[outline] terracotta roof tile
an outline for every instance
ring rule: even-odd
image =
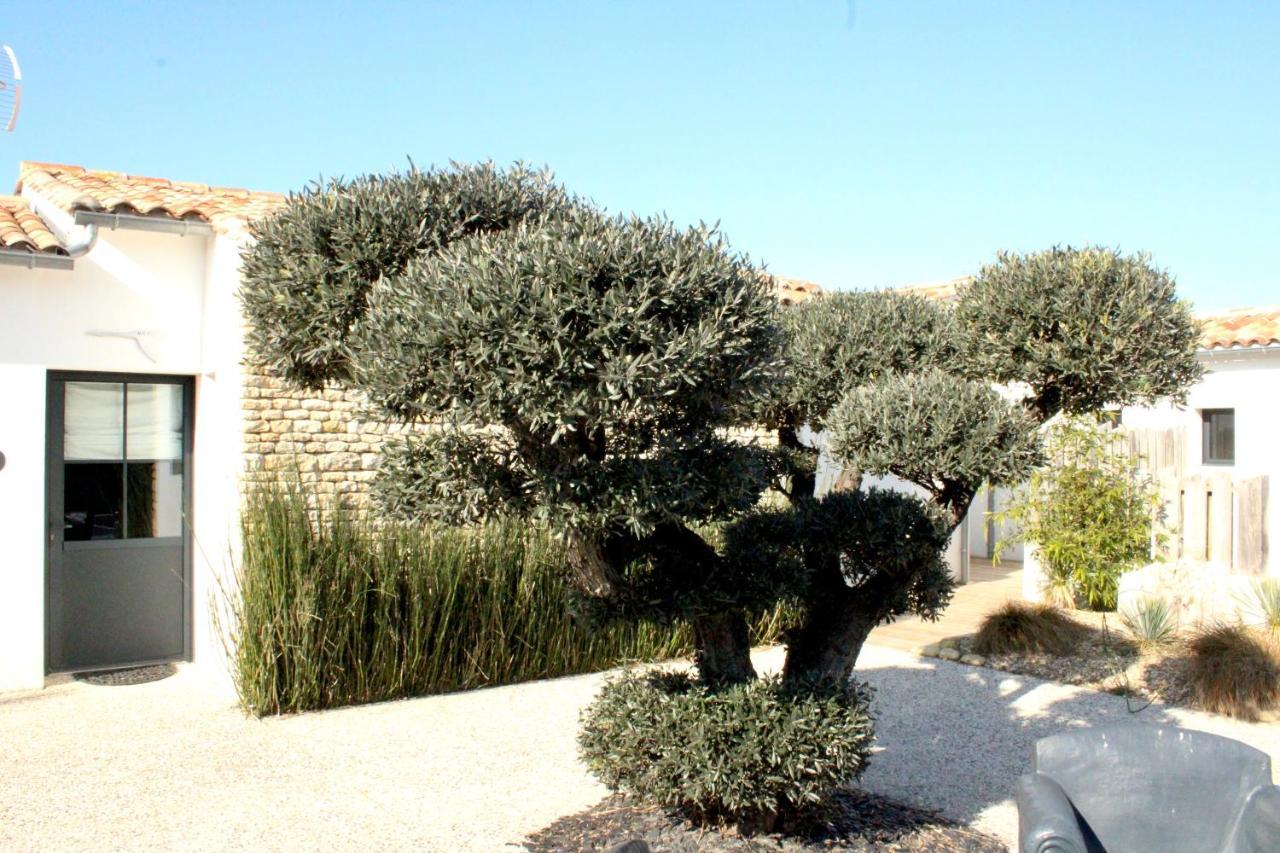
[[[1280,344],[1280,306],[1269,306],[1233,309],[1219,314],[1201,316],[1202,329],[1201,348],[1206,349],[1221,349],[1271,346]]]
[[[25,188],[38,193],[68,212],[83,210],[206,221],[220,230],[232,230],[242,227],[246,222],[272,213],[284,203],[285,196],[275,193],[250,191],[239,188],[219,188],[200,183],[176,181],[160,178],[129,175],[120,172],[87,170],[79,166],[26,161],[20,164],[19,191]]]
[[[781,304],[785,306],[798,304],[820,295],[823,291],[821,287],[815,283],[806,281],[778,276],[771,276],[777,287],[775,294]]]
[[[1220,314],[1198,316],[1202,326],[1202,335],[1199,345],[1202,350],[1280,345],[1280,306],[1231,309]],[[958,297],[959,289],[971,281],[973,277],[964,277],[947,282],[935,284],[910,285],[895,290],[900,293],[913,294],[945,302],[954,302]]]
[[[25,200],[17,196],[0,196],[0,248],[9,249],[19,249],[50,254],[64,254],[63,249],[57,238],[49,231],[45,223],[29,206]]]

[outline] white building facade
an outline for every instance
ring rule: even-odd
[[[0,600],[0,690],[39,688],[52,673],[181,660],[221,660],[221,645],[211,614],[234,552],[243,454],[241,397],[242,322],[236,297],[244,222],[278,204],[281,197],[24,162],[17,196],[0,197],[0,386],[5,400],[0,412],[0,568],[5,578]]]
[[[1274,549],[1280,532],[1280,512],[1273,489],[1280,480],[1280,307],[1243,309],[1205,317],[1202,345],[1197,357],[1207,372],[1190,391],[1185,404],[1126,408],[1121,422],[1131,429],[1162,432],[1173,438],[1174,457],[1160,476],[1166,511],[1177,527],[1165,557],[1195,566],[1202,563],[1209,578],[1222,576],[1224,588],[1243,587],[1258,576],[1280,577],[1280,559]]]

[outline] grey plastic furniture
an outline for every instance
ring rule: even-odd
[[[1019,817],[1019,849],[1025,853],[1152,853],[1159,850],[1186,853],[1275,853],[1280,852],[1280,787],[1273,785],[1269,755],[1244,744],[1224,737],[1173,727],[1130,724],[1065,732],[1036,742],[1032,772],[1019,778],[1016,794]]]

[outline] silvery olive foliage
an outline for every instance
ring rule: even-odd
[[[909,294],[881,293],[837,294],[807,303],[786,314],[788,376],[771,399],[766,418],[778,434],[780,489],[801,517],[805,506],[827,502],[814,499],[817,453],[798,438],[801,424],[825,430],[831,454],[855,483],[866,475],[891,476],[915,485],[942,514],[947,533],[960,525],[982,484],[1012,485],[1026,480],[1043,460],[1039,427],[1059,411],[1084,411],[1182,393],[1199,373],[1194,361],[1196,329],[1185,306],[1175,299],[1171,278],[1153,269],[1145,257],[1125,258],[1111,251],[1054,250],[1030,256],[1003,255],[964,289],[957,307]],[[849,596],[847,582],[812,551],[787,550],[779,540],[762,535],[756,549],[739,549],[740,560],[797,562],[808,588],[799,593],[801,624],[791,635],[786,677],[840,677],[849,673],[869,629],[905,611],[934,618],[951,592],[947,573],[931,571],[929,554],[918,555],[912,571],[891,572],[872,567],[866,592]],[[751,516],[737,524],[758,534],[777,532],[778,520]]]
[[[750,259],[733,252],[715,228],[681,229],[662,219],[612,217],[569,195],[546,174],[524,166],[454,165],[449,168],[317,183],[291,199],[279,214],[255,225],[256,242],[245,252],[243,297],[254,353],[293,384],[314,389],[334,381],[361,389],[388,421],[432,425],[388,446],[375,492],[393,514],[465,523],[496,515],[524,515],[587,535],[646,535],[659,524],[724,518],[753,504],[768,480],[769,464],[759,451],[723,437],[775,380],[781,342],[777,306]]]
[[[951,530],[944,515],[918,498],[896,490],[872,489],[831,493],[820,500],[803,501],[793,507],[760,507],[726,529],[725,540],[726,563],[737,568],[744,588],[753,582],[761,586],[755,597],[767,603],[769,592],[801,605],[819,600],[839,608],[863,608],[874,626],[910,612],[931,620],[939,615],[951,598],[954,585],[942,556]]]
[[[412,261],[401,274],[382,278],[370,289],[367,312],[352,336],[354,382],[388,415],[405,422],[434,422],[435,429],[388,456],[384,469],[393,484],[380,492],[397,513],[471,522],[500,510],[539,518],[566,529],[601,533],[624,529],[641,538],[661,523],[696,522],[731,516],[753,504],[767,483],[768,467],[761,451],[727,439],[722,432],[741,420],[745,404],[773,381],[779,345],[776,304],[747,258],[732,253],[720,235],[705,227],[679,229],[661,219],[611,218],[585,206],[574,206],[555,218],[457,242],[445,251]]]
[[[424,171],[413,168],[401,173],[319,181],[291,196],[281,211],[252,225],[254,244],[244,253],[242,303],[249,322],[249,345],[268,366],[299,386],[317,390],[330,380],[350,380],[350,334],[366,310],[369,291],[379,279],[401,273],[411,260],[436,254],[457,241],[555,215],[572,202],[547,172],[516,165],[505,169],[486,163]]]
[[[790,509],[756,512],[733,524],[727,532],[727,563],[740,566],[738,574],[761,584],[764,578],[788,577],[784,589],[799,611],[799,623],[790,633],[785,676],[790,684],[816,676],[848,678],[869,630],[908,612],[935,619],[949,600],[954,586],[942,558],[950,534],[984,481],[1014,480],[1029,473],[1035,460],[1036,422],[1019,406],[1004,400],[986,384],[966,380],[964,331],[951,306],[915,295],[882,291],[832,294],[803,304],[785,313],[787,373],[768,402],[765,418],[778,435],[778,488],[790,503]],[[884,491],[834,493],[815,499],[817,449],[799,440],[800,425],[823,429],[834,458],[857,480],[868,474],[893,474],[922,486],[925,498]]]
[[[892,475],[923,488],[950,516],[957,525],[968,509],[972,496],[983,483],[1012,486],[1024,480],[1044,458],[1036,420],[1027,410],[1004,399],[989,383],[962,379],[934,367],[917,373],[901,373],[852,389],[830,415],[831,450],[837,458],[867,474]]]
[[[682,672],[652,672],[641,675],[628,674],[609,682],[584,713],[578,738],[580,751],[589,768],[608,786],[681,811],[698,821],[715,822],[725,819],[756,828],[768,828],[776,814],[795,812],[822,802],[833,790],[860,776],[867,766],[873,739],[873,721],[869,712],[870,688],[855,681],[830,682],[794,690],[773,676],[714,692]]]
[[[774,404],[774,418],[822,429],[830,412],[850,388],[896,374],[935,367],[959,372],[962,343],[953,311],[944,304],[915,295],[883,291],[834,292],[789,308],[782,316],[786,335],[787,381],[780,384]]]
[[[1105,247],[1061,247],[1029,254],[1002,253],[961,291],[956,316],[966,331],[970,372],[975,378],[1002,383],[1028,383],[1032,394],[1028,402],[1041,422],[1060,412],[1079,416],[1107,407],[1147,403],[1166,397],[1180,402],[1203,371],[1193,358],[1200,331],[1188,305],[1177,298],[1173,277],[1153,266],[1147,254],[1125,255]]]

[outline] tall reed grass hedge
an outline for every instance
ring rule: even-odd
[[[628,660],[654,660],[688,655],[691,645],[686,627],[644,624],[587,625],[570,611],[567,586],[558,570],[564,556],[560,545],[547,531],[514,522],[467,529],[380,524],[348,513],[309,513],[306,488],[293,483],[254,486],[242,516],[242,564],[229,609],[237,687],[243,706],[256,715],[286,713],[455,691],[602,670]],[[783,616],[774,610],[754,621],[754,641],[775,642]]]

